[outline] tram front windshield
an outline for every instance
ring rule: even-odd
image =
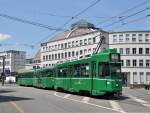
[[[110,73],[112,78],[120,78],[121,74],[121,70],[119,62],[118,64],[116,63],[111,63],[110,66]]]
[[[115,79],[120,78],[121,72],[120,64],[118,63],[119,64],[115,63],[99,63],[99,74],[100,78],[117,78]]]

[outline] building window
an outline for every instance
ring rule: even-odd
[[[76,56],[78,56],[78,51],[76,51]]]
[[[55,54],[55,59],[57,59],[57,54]]]
[[[148,54],[149,54],[149,48],[146,48],[145,53]]]
[[[143,54],[143,48],[139,48],[139,54]]]
[[[51,55],[49,55],[49,60],[51,60]]]
[[[91,49],[88,49],[88,53],[92,52],[91,51]]]
[[[139,60],[139,66],[142,67],[143,67],[143,60]]]
[[[140,83],[143,84],[144,84],[144,72],[141,72],[139,73],[140,77]]]
[[[58,44],[58,49],[61,49],[60,44]]]
[[[45,56],[43,56],[43,61],[45,61]]]
[[[123,48],[119,48],[120,54],[123,54]]]
[[[67,52],[65,52],[65,58],[67,58]]]
[[[71,52],[68,52],[68,57],[71,57]]]
[[[146,60],[146,67],[149,67],[150,65],[150,60]]]
[[[60,59],[60,53],[58,53],[58,59]]]
[[[65,48],[67,48],[67,43],[65,43]]]
[[[80,45],[81,47],[83,43],[81,39],[80,41]]]
[[[121,66],[124,66],[124,60],[121,60]]]
[[[126,66],[130,66],[130,60],[126,60]]]
[[[87,39],[84,39],[84,45],[87,45]]]
[[[59,49],[58,48],[56,44],[55,46],[55,50]]]
[[[138,34],[139,43],[140,42],[142,42],[142,34]]]
[[[92,43],[91,40],[92,42],[91,38],[88,38],[88,44],[92,44]]]
[[[113,42],[117,42],[117,35],[113,35]]]
[[[80,49],[80,55],[84,54],[83,53],[82,49],[81,51]]]
[[[64,47],[62,43],[61,45],[61,49],[65,48]]]
[[[135,60],[133,60],[133,67],[137,66],[137,61]]]
[[[78,41],[76,41],[76,46],[78,46]]]
[[[132,34],[132,42],[136,42],[136,34]]]
[[[96,37],[94,37],[93,40],[93,44],[97,43],[96,42]]]
[[[61,53],[61,57],[63,60],[64,56],[64,53]]]
[[[146,84],[149,84],[150,80],[150,72],[146,72]]]
[[[132,48],[132,54],[136,54],[136,48]]]
[[[126,42],[129,42],[129,34],[126,34]]]
[[[49,51],[51,51],[51,46],[49,46]]]
[[[138,83],[138,79],[137,72],[133,72],[133,83],[136,84]]]
[[[119,42],[123,42],[123,35],[119,35]]]
[[[145,42],[149,42],[149,34],[145,34]]]
[[[130,54],[130,48],[126,48],[126,54]]]
[[[45,51],[45,47],[43,47],[43,51]]]
[[[72,47],[74,47],[74,41],[72,41]]]
[[[84,54],[88,53],[87,52],[87,49],[84,49]]]
[[[52,60],[54,60],[54,55],[52,53]]]
[[[71,46],[71,42],[68,42],[68,48],[72,47]]]
[[[76,56],[75,55],[75,52],[73,50],[72,52],[72,57]]]

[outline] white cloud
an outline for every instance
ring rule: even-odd
[[[7,34],[4,34],[0,33],[0,41],[2,41],[12,38],[12,36]]]

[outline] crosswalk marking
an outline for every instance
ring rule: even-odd
[[[67,94],[63,97],[66,98],[67,98],[72,95],[69,94]]]
[[[135,101],[140,103],[141,104],[146,107],[150,107],[150,105],[145,101],[134,96],[130,96],[132,95],[128,96]]]
[[[86,103],[91,99],[88,97],[83,97],[82,101]]]
[[[115,109],[117,111],[121,111],[122,113],[126,113],[119,104],[118,102],[112,100],[110,101],[109,102],[113,109]]]

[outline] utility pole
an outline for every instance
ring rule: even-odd
[[[2,81],[2,86],[4,86],[5,74],[5,56],[0,56],[2,57],[3,65],[3,71],[1,75]]]

